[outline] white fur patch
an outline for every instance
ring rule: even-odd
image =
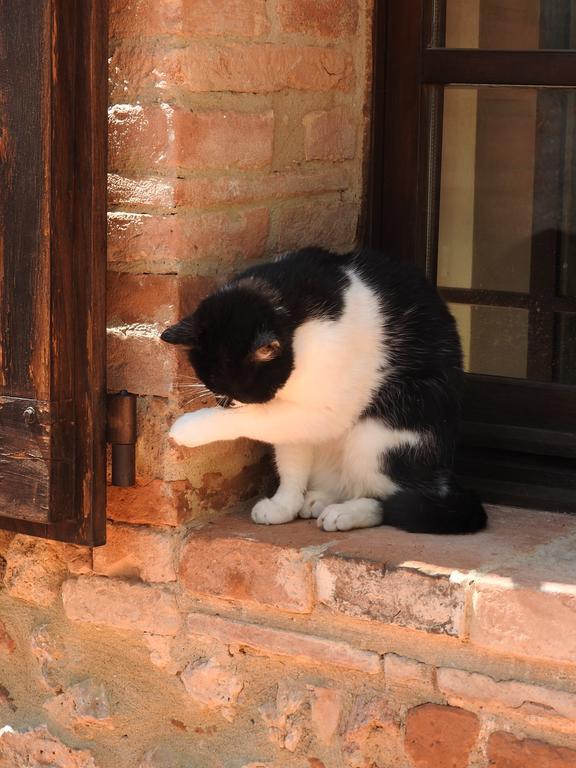
[[[378,296],[352,271],[348,271],[350,283],[344,294],[344,309],[340,318],[336,320],[316,319],[305,323],[296,330],[293,343],[295,363],[294,370],[284,387],[278,392],[276,399],[300,404],[306,408],[314,408],[330,412],[333,423],[341,424],[340,435],[347,431],[359,417],[385,378],[386,366],[384,320]],[[331,430],[324,434],[317,434],[314,442],[321,443],[333,437],[335,433]],[[283,442],[280,434],[275,442]]]
[[[318,518],[317,525],[327,531],[344,531],[359,528],[372,527],[382,524],[383,516],[380,503],[376,500],[367,498],[359,498],[326,507]]]
[[[371,497],[385,498],[396,492],[397,487],[383,471],[382,460],[386,453],[395,448],[418,445],[421,440],[419,433],[403,430],[391,430],[378,420],[368,418],[360,421],[342,438],[315,447],[314,460],[309,487],[328,496],[335,501],[343,501],[354,498]]]
[[[299,511],[295,511],[283,506],[274,499],[265,498],[256,503],[252,510],[252,520],[256,523],[266,525],[284,524],[293,520],[297,517]]]
[[[306,493],[303,505],[300,511],[299,516],[306,519],[311,518],[318,518],[319,516],[326,507],[335,501],[335,496],[330,495],[323,491],[310,490]]]

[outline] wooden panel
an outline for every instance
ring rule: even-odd
[[[74,236],[71,260],[74,278],[73,303],[73,378],[75,453],[75,475],[74,498],[78,526],[74,541],[101,544],[105,542],[106,464],[105,439],[106,407],[105,367],[106,363],[106,308],[105,304],[106,248],[107,130],[107,99],[108,9],[106,0],[75,0],[76,14],[75,120],[74,142],[77,149],[74,160]],[[58,0],[57,6],[60,19],[69,14],[69,0]]]
[[[0,413],[0,433],[2,440],[0,471],[0,527],[94,546],[105,540],[105,280],[107,88],[107,0],[20,0],[17,14],[10,0],[0,0],[0,154],[9,158],[0,168],[0,251],[2,344],[0,394],[5,395]],[[21,424],[23,405],[35,408],[37,420],[34,429]]]
[[[48,213],[50,104],[49,100],[50,48],[50,21],[49,4],[41,0],[27,0],[18,4],[17,13],[11,0],[0,0],[0,337],[2,341],[0,357],[0,393],[16,396],[49,399],[49,363],[49,242],[47,228]]]
[[[461,433],[463,443],[468,446],[493,450],[507,450],[519,453],[527,453],[557,456],[576,459],[576,424],[567,424],[565,432],[504,424],[473,422],[464,421],[462,425]]]
[[[410,260],[415,260],[419,247],[421,230],[416,226],[420,218],[419,201],[419,184],[420,178],[419,149],[421,99],[421,89],[419,79],[423,13],[422,0],[405,0],[404,3],[387,2],[386,68],[385,79],[386,109],[376,135],[378,142],[380,183],[385,180],[382,186],[381,211],[373,211],[374,225],[377,229],[374,235],[375,244],[398,257]]]
[[[2,436],[0,447],[0,509],[4,515],[17,518],[48,522],[49,518],[50,487],[51,417],[49,403],[22,399],[0,398],[0,432]]]
[[[576,423],[576,388],[572,386],[471,374],[466,377],[464,404],[465,417],[468,421],[510,425],[549,431],[564,434],[571,431],[572,426]]]
[[[472,447],[464,447],[457,456],[456,470],[461,482],[465,485],[476,489],[486,501],[560,512],[576,513],[576,460],[554,456],[531,456],[525,453],[516,453],[494,449],[488,451]]]
[[[540,311],[539,297],[521,293],[471,288],[443,288],[439,289],[441,294],[448,303],[475,304],[490,306],[500,306],[530,309]],[[576,298],[570,297],[555,296],[545,300],[555,312],[576,312]]]
[[[422,53],[422,82],[433,84],[477,84],[539,86],[576,86],[576,52],[560,51],[494,51],[459,49],[428,49]]]

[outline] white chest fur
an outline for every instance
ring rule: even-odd
[[[345,293],[343,314],[336,320],[312,320],[305,323],[296,331],[294,342],[295,368],[283,389],[277,395],[277,399],[329,411],[342,426],[342,432],[351,427],[370,401],[374,392],[378,389],[386,375],[385,321],[382,308],[375,293],[351,270],[349,274],[350,283]]]

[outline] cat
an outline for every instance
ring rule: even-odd
[[[274,496],[258,501],[251,512],[253,521],[262,524],[281,524],[300,518],[314,518],[325,531],[340,531],[386,524],[412,532],[452,534],[475,533],[486,526],[486,513],[475,493],[457,488],[452,470],[459,420],[459,393],[463,377],[461,348],[455,322],[437,291],[413,265],[365,248],[340,256],[318,248],[307,248],[248,269],[202,301],[194,313],[161,333],[162,341],[187,346],[190,362],[206,387],[233,407],[207,408],[183,415],[173,423],[169,436],[178,444],[191,447],[244,437],[273,444],[280,483]]]

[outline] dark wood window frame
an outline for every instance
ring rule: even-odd
[[[373,144],[366,238],[368,243],[421,265],[433,280],[436,276],[436,248],[438,237],[438,212],[442,94],[442,85],[484,85],[576,87],[576,51],[554,50],[506,50],[446,49],[429,46],[443,2],[428,0],[381,0],[377,5],[374,48],[375,60]],[[456,467],[465,481],[479,489],[486,500],[576,513],[576,386],[537,381],[468,374],[465,396],[463,438]],[[472,290],[440,289],[449,301],[515,306],[536,310],[539,300],[548,312],[538,319],[539,328],[530,335],[540,340],[540,353],[532,356],[541,374],[550,363],[550,324],[554,310],[576,311],[576,300],[553,295],[552,269],[545,243],[541,243],[543,257],[533,261],[531,284],[540,288],[529,297],[482,291],[481,297]]]
[[[87,545],[103,544],[105,537],[105,334],[107,66],[107,0],[23,0],[16,10],[10,2],[0,3],[0,97],[3,103],[0,118],[0,366],[0,528]]]

